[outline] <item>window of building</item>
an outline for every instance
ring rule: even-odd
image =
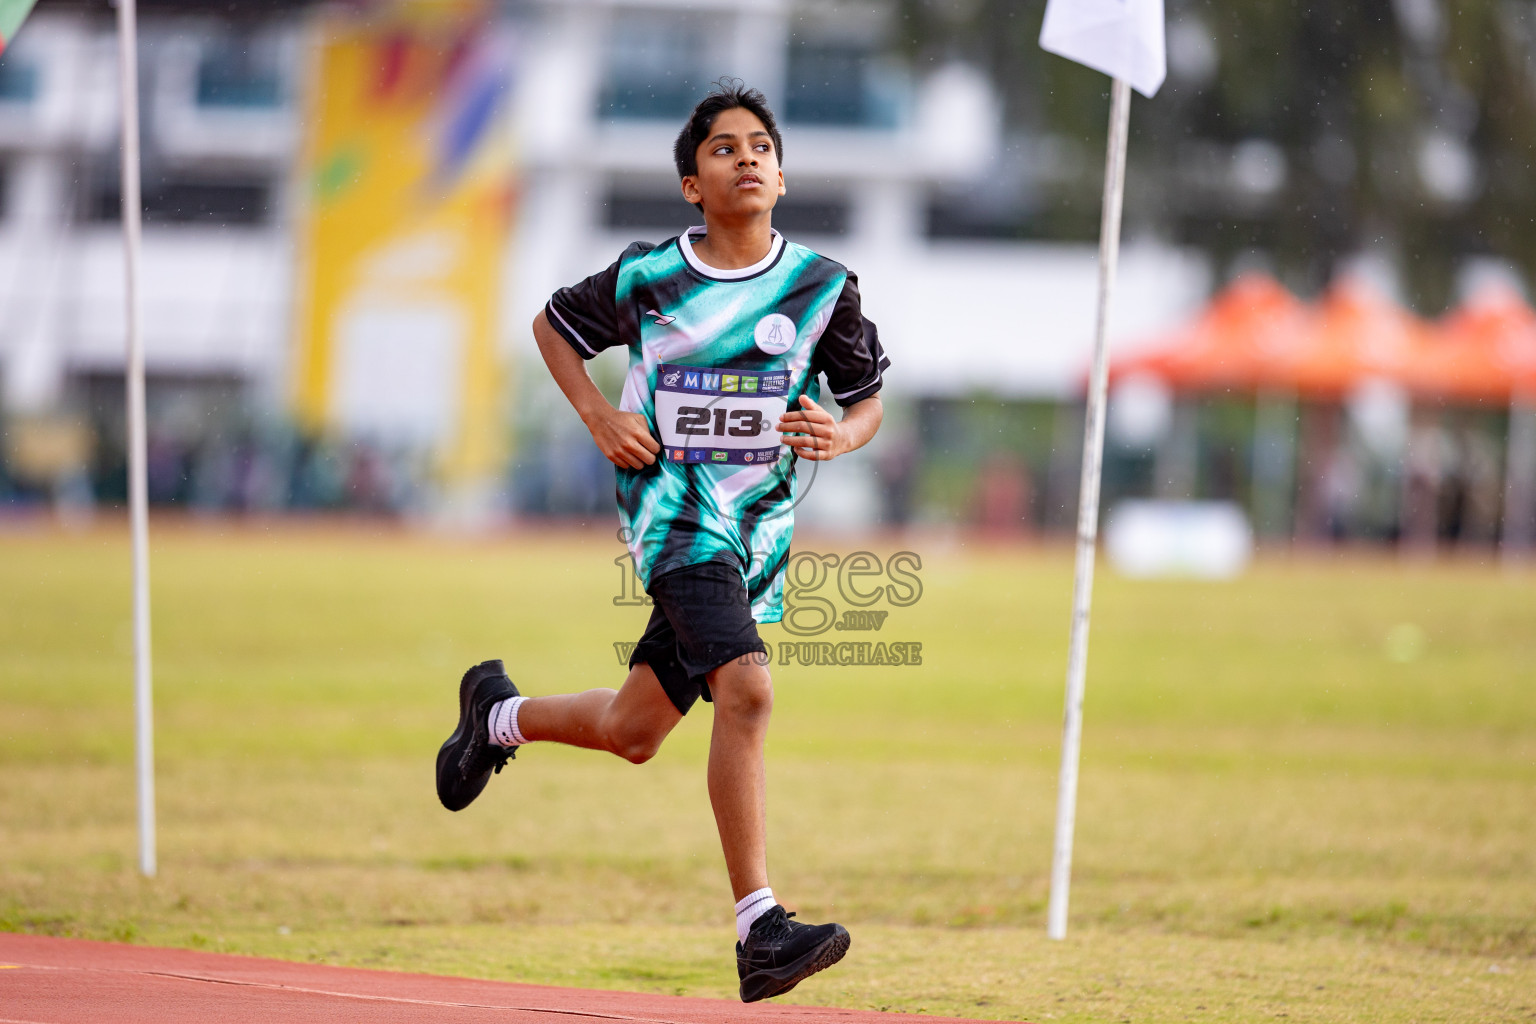
[[[807,198],[791,195],[780,199],[773,212],[773,226],[791,238],[804,234],[846,235],[849,229],[850,211],[847,200],[832,198]]]
[[[690,226],[702,223],[702,215],[681,198],[678,192],[659,185],[654,191],[642,192],[615,189],[604,201],[604,225],[611,229],[629,229],[658,240],[678,234]],[[773,211],[773,226],[790,238],[805,234],[844,235],[848,233],[850,217],[849,202],[840,198],[810,198],[792,195],[780,198]]]
[[[40,76],[38,65],[23,52],[11,51],[0,57],[0,102],[11,103],[29,103],[36,99],[39,90]]]
[[[1027,197],[1003,195],[963,187],[937,190],[930,194],[926,208],[925,235],[935,239],[986,239],[1016,241],[1096,242],[1099,236],[1100,212],[1096,193],[1086,199],[1074,191],[1053,190],[1043,194],[1032,191]]]
[[[794,123],[845,127],[892,128],[898,124],[901,102],[901,79],[872,45],[860,42],[794,39],[788,51],[785,120]]]
[[[274,187],[272,181],[256,178],[208,178],[146,172],[141,187],[143,221],[151,225],[193,225],[256,226],[270,223],[273,217]],[[83,206],[86,219],[95,222],[115,222],[121,218],[120,174],[115,161],[104,161],[99,165],[91,168],[82,183],[84,187]]]
[[[633,229],[644,233],[648,232],[658,239],[672,236],[701,221],[699,213],[676,192],[669,193],[659,187],[655,192],[639,193],[616,191],[609,194],[604,203],[604,223],[606,227],[616,229]]]
[[[704,66],[709,42],[708,27],[696,14],[661,12],[625,12],[613,18],[599,106],[600,115],[612,119],[653,119],[680,121],[686,117],[706,89]]]
[[[270,109],[281,106],[284,101],[280,61],[276,46],[264,40],[251,41],[231,38],[215,43],[204,49],[199,59],[196,82],[196,103],[202,107],[239,109],[244,108]]]
[[[162,181],[145,195],[145,218],[148,223],[192,224],[197,223],[246,226],[264,223],[270,219],[271,188],[266,182],[232,181]]]

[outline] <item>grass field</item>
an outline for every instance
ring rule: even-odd
[[[905,543],[922,558],[920,601],[891,611],[880,632],[817,637],[922,642],[922,666],[774,667],[777,701],[770,745],[770,859],[776,892],[808,920],[836,917],[854,933],[848,960],[792,993],[789,1001],[1034,1021],[1532,1021],[1536,1012],[1536,577],[1469,562],[1405,564],[1383,558],[1269,559],[1236,583],[1130,582],[1101,569],[1094,616],[1071,932],[1063,944],[1044,938],[1071,570],[1069,552],[982,547],[936,538]],[[729,896],[704,787],[709,708],[692,713],[656,760],[642,767],[559,747],[528,748],[469,810],[453,816],[438,807],[429,776],[436,747],[453,725],[456,678],[470,662],[501,655],[526,693],[613,685],[622,674],[613,644],[637,638],[647,610],[617,606],[620,547],[610,534],[542,534],[471,542],[382,530],[179,522],[156,527],[153,560],[161,872],[152,882],[136,874],[127,534],[111,525],[77,536],[40,529],[0,533],[0,929],[244,952],[284,958],[609,988],[734,997]],[[818,551],[846,555],[856,544],[806,539]]]

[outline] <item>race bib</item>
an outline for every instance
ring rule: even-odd
[[[786,371],[747,371],[664,364],[658,368],[654,407],[665,460],[679,462],[747,465],[776,462],[780,456],[781,436],[776,424],[785,410],[789,376]]]

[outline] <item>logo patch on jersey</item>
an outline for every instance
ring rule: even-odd
[[[676,320],[675,316],[666,315],[654,309],[649,309],[644,315],[654,318],[653,323],[659,326],[666,326],[672,323]]]
[[[675,386],[682,371],[674,370],[667,373],[664,377],[664,381],[667,386]]]
[[[771,313],[760,319],[754,327],[754,340],[759,349],[771,355],[779,355],[788,351],[796,342],[796,328],[794,322],[787,316],[777,313]]]

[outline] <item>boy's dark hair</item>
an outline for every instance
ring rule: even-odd
[[[777,159],[782,164],[782,138],[773,114],[761,92],[747,87],[741,79],[723,78],[712,84],[710,94],[697,104],[677,137],[674,148],[674,159],[680,178],[698,174],[697,147],[707,139],[718,114],[733,108],[743,108],[755,115],[763,124],[773,142]]]

